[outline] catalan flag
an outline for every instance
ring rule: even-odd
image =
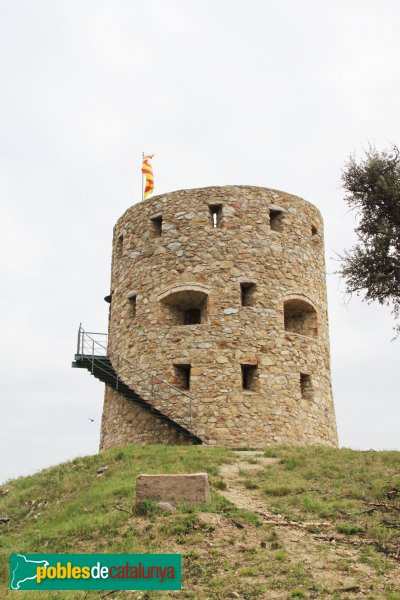
[[[152,193],[154,189],[154,181],[153,170],[150,161],[154,156],[154,153],[149,155],[143,155],[142,172],[145,176],[145,180],[144,199]]]

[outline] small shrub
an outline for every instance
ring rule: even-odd
[[[270,496],[285,496],[291,494],[293,490],[290,486],[283,484],[270,484],[264,487],[264,493]]]
[[[301,498],[300,502],[303,509],[310,513],[314,514],[321,518],[328,518],[332,515],[334,511],[332,507],[330,502],[325,500],[308,494],[304,494]]]
[[[248,489],[258,489],[259,487],[259,486],[256,482],[249,480],[245,480],[244,482],[244,486]]]
[[[286,550],[282,549],[278,549],[273,551],[273,558],[276,560],[280,562],[284,561],[287,557],[288,555]]]
[[[302,465],[301,457],[297,458],[293,457],[289,457],[289,458],[284,459],[283,463],[286,469],[289,470],[293,470]]]
[[[336,525],[336,528],[337,532],[342,533],[346,535],[352,535],[362,533],[365,531],[363,527],[359,526],[356,524],[351,524],[344,523]]]
[[[180,503],[176,505],[176,507],[180,512],[188,514],[196,514],[199,510],[201,505],[196,505],[181,503]]]
[[[222,490],[226,490],[227,488],[227,484],[222,480],[218,480],[213,484],[217,489]]]
[[[241,518],[247,522],[248,524],[253,525],[259,528],[262,524],[262,522],[257,514],[249,510],[241,509],[240,509],[236,511],[236,513],[237,517]]]
[[[212,497],[212,512],[223,513],[225,514],[231,512],[234,508],[232,503],[223,496],[219,494],[215,493]]]
[[[252,567],[244,567],[239,570],[239,575],[243,577],[254,577],[258,575],[257,569],[256,569]]]
[[[178,515],[172,523],[167,523],[162,526],[162,531],[165,533],[172,534],[183,537],[194,532],[194,531],[203,530],[203,531],[212,530],[213,528],[202,522],[198,520],[197,514],[185,514],[184,516]]]
[[[117,461],[123,460],[125,456],[124,451],[122,450],[120,450],[116,452],[114,459]]]
[[[278,455],[277,451],[273,448],[266,448],[264,451],[264,455],[265,457],[276,458],[278,457]]]
[[[209,466],[207,469],[207,472],[209,475],[216,476],[218,475],[218,468],[213,466]]]
[[[136,513],[140,515],[145,516],[151,517],[152,516],[160,513],[161,512],[158,506],[157,507],[157,502],[153,500],[142,500],[136,508]]]
[[[310,533],[316,534],[321,532],[321,528],[317,526],[313,525],[310,525],[306,527],[306,531]]]

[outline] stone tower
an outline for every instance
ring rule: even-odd
[[[331,384],[322,218],[316,207],[301,198],[276,190],[247,186],[227,186],[182,190],[153,197],[129,208],[114,227],[109,332],[109,356],[122,381],[143,398],[152,396],[157,410],[168,417],[168,421],[126,398],[116,389],[106,386],[101,435],[101,449],[129,443],[194,443],[173,425],[188,414],[190,400],[191,429],[197,443],[225,445],[231,447],[258,447],[281,444],[315,444],[338,445]],[[176,387],[183,391],[181,396],[175,394]]]

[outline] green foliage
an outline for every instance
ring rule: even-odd
[[[143,500],[137,505],[136,510],[136,514],[151,517],[161,512],[160,508],[157,506],[157,502],[153,500]]]
[[[266,494],[270,496],[284,496],[292,493],[292,487],[288,485],[276,483],[273,483],[265,485],[264,490],[265,494]]]
[[[346,535],[351,535],[363,533],[366,532],[364,528],[356,524],[345,523],[341,523],[341,524],[336,525],[336,530],[340,533],[342,533]]]
[[[275,560],[279,561],[283,561],[287,559],[288,558],[288,554],[286,550],[282,549],[275,549],[272,556]]]
[[[226,490],[227,486],[227,484],[221,479],[217,479],[213,484],[216,489],[222,490]]]
[[[275,458],[279,456],[276,448],[271,447],[264,449],[264,456],[267,457],[271,458]]]
[[[255,489],[259,488],[259,484],[254,481],[247,479],[243,482],[243,483],[246,488],[249,489]]]
[[[339,273],[345,280],[347,293],[362,294],[366,301],[377,301],[382,304],[392,304],[395,318],[400,317],[400,153],[395,145],[388,151],[379,152],[371,147],[366,153],[365,159],[358,163],[351,157],[342,174],[343,187],[347,191],[346,200],[351,209],[355,210],[359,220],[355,230],[358,238],[358,243],[340,257],[341,263]],[[400,324],[396,328],[400,333]]]
[[[243,568],[239,570],[239,576],[244,577],[256,577],[257,575],[258,574],[256,569],[252,567],[243,567]]]

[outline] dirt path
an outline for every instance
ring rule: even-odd
[[[257,490],[250,490],[244,487],[243,480],[247,474],[253,475],[268,465],[279,463],[279,458],[266,458],[261,451],[236,451],[237,463],[221,465],[220,473],[228,488],[221,493],[238,508],[254,511],[275,532],[277,543],[287,551],[292,562],[301,562],[318,585],[335,591],[341,599],[363,598],[388,599],[387,586],[398,587],[400,580],[400,565],[392,559],[386,559],[387,569],[384,573],[360,560],[360,546],[349,544],[349,539],[344,536],[341,538],[330,523],[318,523],[319,528],[323,527],[324,535],[310,533],[305,526],[309,524],[290,522],[283,516],[272,513],[266,502],[259,494]],[[337,539],[330,541],[319,539],[321,537]]]
[[[232,453],[237,456],[238,461],[234,463],[222,465],[219,472],[227,485],[227,489],[221,492],[227,499],[240,509],[246,509],[267,514],[265,505],[257,495],[246,489],[241,482],[241,473],[251,475],[253,475],[263,469],[264,466],[275,464],[280,462],[280,458],[270,458],[263,456],[263,451],[236,451]],[[250,463],[243,459],[250,459],[255,462]]]

